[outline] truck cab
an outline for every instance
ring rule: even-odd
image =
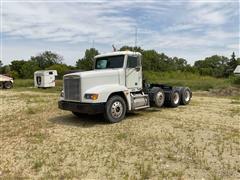
[[[123,51],[119,51],[98,55],[94,59],[94,70],[68,74],[63,76],[63,90],[58,104],[60,109],[71,111],[77,116],[81,116],[81,114],[91,114],[104,113],[105,119],[112,123],[121,121],[125,116],[126,112],[147,108],[154,104],[158,104],[158,107],[161,107],[167,99],[164,95],[170,96],[172,89],[171,87],[159,84],[149,84],[146,86],[143,85],[142,68],[142,56],[139,52]],[[177,104],[180,104],[180,89],[177,95],[178,95]],[[191,96],[190,92],[189,96]]]

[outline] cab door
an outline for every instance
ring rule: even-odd
[[[126,84],[127,88],[132,90],[133,91],[138,91],[142,89],[142,73],[141,58],[140,56],[128,55],[127,58],[126,76]]]

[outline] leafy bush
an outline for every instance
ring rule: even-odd
[[[230,79],[231,83],[236,85],[240,85],[240,76],[232,76],[228,79]]]

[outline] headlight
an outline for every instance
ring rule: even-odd
[[[62,90],[60,94],[60,97],[64,97],[64,91]]]
[[[98,94],[85,94],[84,98],[85,96],[85,99],[97,100],[98,98]]]

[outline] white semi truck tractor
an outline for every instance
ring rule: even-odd
[[[192,95],[191,90],[187,87],[174,87],[163,84],[147,84],[143,83],[141,54],[137,52],[125,51],[113,52],[95,56],[94,65],[94,70],[74,73],[64,75],[63,82],[63,88],[58,105],[60,109],[70,111],[75,115],[79,117],[83,114],[104,114],[105,119],[111,123],[115,123],[122,120],[127,112],[135,111],[148,108],[152,106],[159,108],[163,106],[176,107],[179,105],[186,105],[190,102]]]

